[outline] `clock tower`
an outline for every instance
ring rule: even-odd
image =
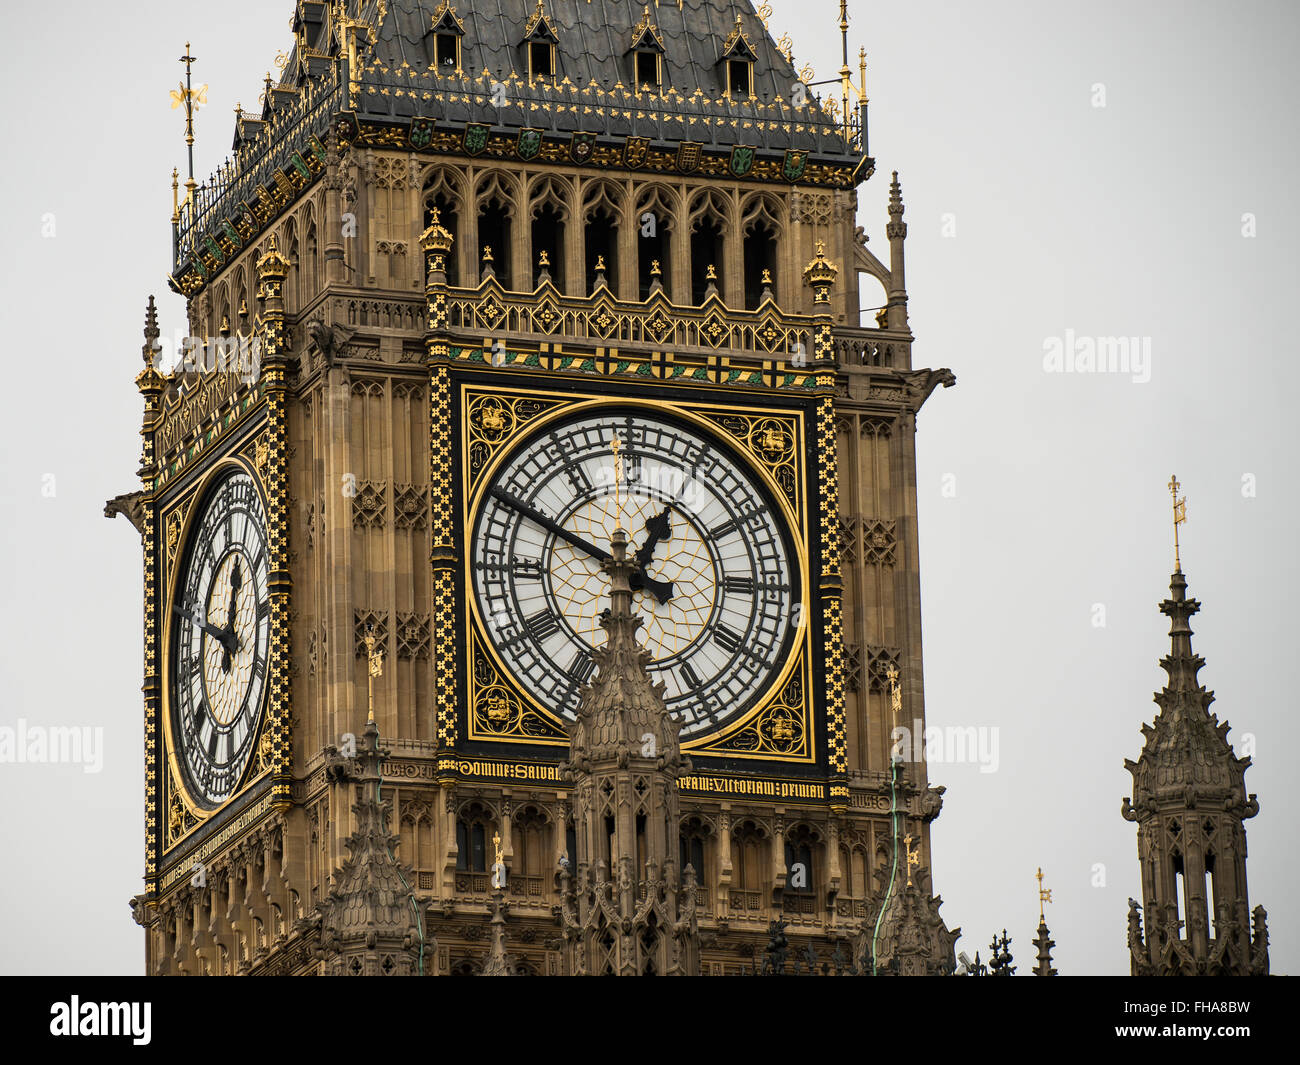
[[[500,972],[545,975],[579,971],[747,973],[777,920],[796,951],[844,949],[885,972],[940,972],[952,967],[952,938],[928,889],[929,826],[942,805],[923,764],[894,757],[891,719],[923,720],[915,445],[917,411],[951,372],[913,369],[904,272],[905,212],[896,173],[890,185],[887,264],[856,225],[856,188],[876,172],[868,146],[864,58],[854,83],[842,4],[843,69],[824,99],[748,0],[637,5],[611,0],[444,0],[437,6],[298,0],[288,60],[257,111],[237,115],[233,159],[175,209],[172,290],[183,296],[196,345],[239,358],[187,361],[162,374],[153,301],[146,323],[142,489],[109,504],[135,522],[144,542],[146,885],[134,902],[150,973]],[[634,912],[652,895],[686,938],[660,931],[608,950],[590,907],[608,875]],[[608,736],[597,711],[624,690],[597,666],[617,654],[638,661],[631,699],[658,723],[641,734]],[[349,939],[358,927],[382,927],[381,943],[353,958]],[[865,326],[861,276],[879,283],[882,307]],[[608,718],[626,733],[637,716],[629,707]]]

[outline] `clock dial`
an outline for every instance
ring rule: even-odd
[[[651,678],[665,683],[668,709],[683,719],[683,735],[707,731],[745,712],[768,689],[787,660],[798,629],[801,593],[792,536],[784,518],[757,476],[724,445],[699,429],[639,407],[578,414],[542,429],[508,457],[482,495],[473,527],[472,583],[478,611],[501,662],[537,701],[557,714],[574,717],[582,687],[596,672],[590,651],[605,642],[598,618],[609,602],[609,582],[600,567],[616,528],[622,524],[639,567],[632,579],[635,608],[645,622],[637,637],[652,656]],[[623,475],[616,492],[615,436]]]
[[[269,646],[268,562],[263,503],[251,476],[240,471],[223,476],[206,494],[192,530],[175,586],[176,601],[172,604],[172,649],[170,690],[173,737],[190,793],[202,805],[211,809],[228,799],[239,783],[250,760],[261,717]]]

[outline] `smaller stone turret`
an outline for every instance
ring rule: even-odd
[[[677,779],[690,768],[679,747],[680,721],[667,713],[662,685],[652,682],[646,668],[651,656],[637,645],[635,635],[643,620],[633,615],[630,579],[637,566],[627,557],[627,533],[620,528],[613,535],[611,556],[603,565],[611,581],[611,607],[600,619],[608,641],[593,653],[598,673],[583,694],[576,719],[570,728],[570,755],[562,771],[573,781],[573,811],[576,842],[575,868],[561,867],[562,910],[570,975],[699,975],[695,870],[676,868],[680,829]]]
[[[388,752],[380,749],[378,727],[372,718],[367,724],[357,754],[357,798],[352,807],[357,826],[345,843],[350,854],[335,877],[335,886],[321,906],[321,953],[329,975],[416,975],[418,964],[418,932],[410,888],[410,871],[398,866],[393,853],[400,838],[388,832],[387,817],[391,804],[380,797],[380,763]]]

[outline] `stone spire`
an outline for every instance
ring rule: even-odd
[[[929,869],[913,866],[909,877],[897,876],[892,891],[888,890],[888,868],[884,871],[886,883],[879,884],[879,894],[869,902],[866,916],[859,926],[854,953],[862,972],[869,974],[873,972],[873,948],[875,974],[909,976],[948,975],[956,969],[955,944],[961,929],[948,930],[939,912],[943,898],[929,894]],[[883,916],[880,903],[883,897],[886,901]]]
[[[367,723],[356,760],[357,799],[352,808],[356,827],[345,843],[350,854],[334,877],[334,886],[322,905],[321,950],[329,975],[416,975],[418,971],[417,929],[410,887],[410,871],[398,866],[393,853],[400,838],[388,832],[387,817],[391,804],[380,797],[380,762],[389,753],[378,746],[379,730],[373,719]]]
[[[680,827],[677,779],[690,768],[679,747],[680,721],[668,713],[663,697],[664,685],[653,683],[646,668],[651,656],[635,643],[642,620],[633,614],[630,579],[637,566],[627,556],[627,534],[621,527],[613,535],[611,557],[602,565],[611,580],[611,606],[600,619],[606,634],[606,646],[593,651],[598,672],[581,699],[576,721],[570,726],[570,754],[563,773],[573,781],[573,814],[576,842],[575,868],[562,867],[563,920],[571,975],[699,975],[699,950],[694,869],[677,870]]]
[[[1052,966],[1051,949],[1056,944],[1049,936],[1049,931],[1045,923],[1045,918],[1041,915],[1034,944],[1037,948],[1037,963],[1033,971],[1034,976],[1058,976],[1057,970]]]
[[[904,246],[907,233],[907,223],[903,220],[904,208],[898,174],[895,170],[892,175],[887,209],[890,219],[885,228],[890,246],[890,276],[887,294],[887,305],[877,317],[878,325],[891,330],[909,331],[907,307],[908,299],[906,290]]]
[[[1215,697],[1197,679],[1205,660],[1192,650],[1190,619],[1201,605],[1186,595],[1187,582],[1180,565],[1171,577],[1171,596],[1159,605],[1170,621],[1171,652],[1160,662],[1169,679],[1154,699],[1160,709],[1151,726],[1143,725],[1144,746],[1138,761],[1124,761],[1133,778],[1133,797],[1123,799],[1122,815],[1137,825],[1146,932],[1137,902],[1130,899],[1129,936],[1132,975],[1248,975],[1268,973],[1266,914],[1261,906],[1254,911],[1255,934],[1252,940],[1247,888],[1245,822],[1260,810],[1255,796],[1245,791],[1244,774],[1252,759],[1236,756],[1226,737],[1230,727],[1208,711]]]
[[[513,962],[506,949],[505,938],[505,915],[508,905],[504,900],[504,892],[499,890],[494,893],[492,902],[489,907],[491,914],[490,924],[491,944],[489,956],[480,975],[485,976],[513,976]]]

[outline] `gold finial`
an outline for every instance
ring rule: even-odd
[[[493,261],[492,250],[490,246],[486,245],[483,247],[482,260],[485,263],[490,263]]]
[[[898,668],[892,662],[885,672],[890,685],[892,722],[893,728],[897,730],[899,717],[902,707],[902,700],[901,689],[898,684],[898,679],[900,675]]]
[[[1174,474],[1168,485],[1173,501],[1175,551],[1176,561],[1176,572],[1181,572],[1180,551],[1178,526],[1186,522],[1186,497],[1179,498],[1178,493],[1181,486]]]
[[[706,278],[707,281],[718,281],[715,265],[711,264],[707,267]]]
[[[650,274],[653,277],[658,277],[662,276],[662,273],[660,265],[660,261],[656,259],[657,260],[652,260]]]
[[[172,178],[173,202],[173,210],[172,221],[173,225],[177,225],[180,219],[180,215],[178,193],[178,169],[174,167]]]
[[[436,226],[440,224],[440,209],[435,205],[431,210],[431,219],[430,226]]]
[[[1043,889],[1044,874],[1039,866],[1036,874],[1036,878],[1038,882],[1040,907],[1040,922],[1044,921],[1044,916],[1043,903],[1052,903],[1052,889]]]
[[[623,479],[623,467],[621,455],[622,443],[621,439],[616,435],[611,438],[610,446],[614,456],[614,473],[616,492],[616,508],[620,521],[622,510],[621,494]]]
[[[492,842],[494,846],[494,864],[499,865],[504,865],[504,855],[501,838],[499,832],[494,831]]]
[[[921,862],[921,857],[919,849],[919,843],[910,833],[904,839],[906,855],[907,869],[907,887],[913,886],[911,873],[912,869],[919,866]],[[914,848],[913,845],[915,842],[918,846]]]
[[[378,641],[374,634],[374,627],[371,623],[367,628],[364,642],[367,650],[368,672],[368,723],[375,720],[374,714],[373,695],[374,677],[382,676],[383,668],[383,651],[375,649]]]
[[[771,274],[770,269],[764,268],[762,272],[761,280],[761,284],[768,286],[773,285],[773,280]]]
[[[547,250],[543,249],[540,254],[539,261],[539,268],[548,268],[550,265],[549,255]]]
[[[598,255],[597,261],[594,268],[595,270],[600,271],[606,270],[606,264],[603,255]]]

